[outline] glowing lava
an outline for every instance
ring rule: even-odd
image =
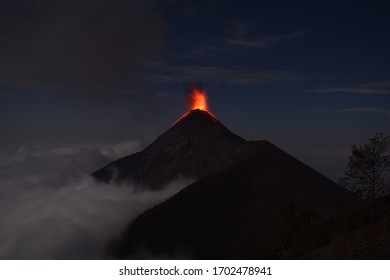
[[[206,91],[198,88],[197,87],[193,87],[189,92],[188,96],[187,97],[187,103],[188,111],[173,124],[175,125],[179,122],[187,117],[191,112],[195,110],[199,110],[203,111],[209,115],[212,120],[216,123],[220,123],[220,122],[216,117],[215,115],[210,112],[208,108]]]
[[[204,111],[208,111],[207,100],[206,92],[204,90],[196,89],[198,88],[193,88],[190,92],[187,99],[187,104],[189,111],[198,109]]]

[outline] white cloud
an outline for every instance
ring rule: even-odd
[[[113,145],[102,145],[97,147],[104,156],[115,159],[116,158],[122,157],[130,154],[136,151],[140,151],[140,144],[138,141],[134,140],[130,140]]]
[[[104,251],[108,242],[121,233],[132,219],[147,209],[171,196],[192,181],[190,180],[179,180],[171,183],[162,191],[135,191],[133,186],[121,186],[98,183],[88,174],[112,160],[112,157],[121,157],[138,149],[138,141],[129,141],[110,146],[108,145],[80,146],[28,145],[17,148],[0,149],[0,259],[75,259],[104,258]]]

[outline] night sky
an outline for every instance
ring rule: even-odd
[[[207,91],[212,112],[232,131],[249,140],[268,140],[336,181],[342,175],[352,144],[361,144],[378,131],[389,135],[390,107],[390,3],[386,1],[243,1],[189,0],[184,1],[60,0],[13,1],[1,0],[0,8],[0,148],[18,147],[35,143],[48,144],[59,143],[63,146],[78,144],[88,145],[111,144],[126,141],[138,141],[143,148],[173,124],[185,111],[184,99],[187,87],[195,82],[201,82]]]

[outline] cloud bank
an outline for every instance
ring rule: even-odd
[[[147,209],[171,196],[188,184],[189,180],[179,180],[171,183],[162,191],[158,192],[142,191],[135,191],[133,186],[119,186],[103,184],[98,184],[88,173],[116,158],[138,150],[140,144],[135,140],[114,145],[74,146],[57,146],[31,145],[15,148],[0,149],[0,259],[98,259],[107,258],[104,254],[107,243],[120,234],[132,219]]]

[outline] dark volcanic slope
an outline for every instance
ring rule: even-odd
[[[326,246],[304,257],[306,259],[366,259],[370,260],[381,259],[390,260],[390,194],[375,201],[360,205],[346,213],[341,221],[338,236],[335,240]]]
[[[232,133],[210,114],[205,111],[197,110],[193,110],[184,118],[178,122],[144,150],[140,152],[120,159],[112,163],[93,173],[93,176],[102,181],[108,182],[113,181],[117,183],[130,182],[134,182],[142,186],[158,189],[163,185],[179,177],[201,178],[205,175],[223,168],[232,163],[245,147],[247,141]]]
[[[320,174],[266,141],[251,142],[241,161],[223,170],[208,176],[189,186],[170,199],[147,211],[136,219],[122,237],[111,249],[112,254],[120,258],[140,258],[139,251],[148,252],[154,256],[175,257],[175,252],[182,252],[196,259],[253,259],[276,258],[296,258],[329,242],[329,234],[322,226],[322,222],[356,201],[355,196]]]

